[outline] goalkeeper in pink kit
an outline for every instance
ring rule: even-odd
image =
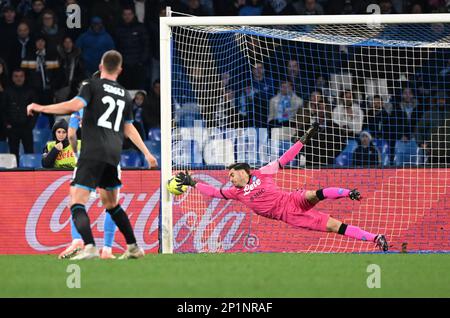
[[[176,179],[179,186],[186,185],[194,187],[207,196],[229,200],[230,199],[238,200],[257,214],[268,218],[282,221],[293,226],[317,231],[332,232],[361,240],[375,243],[384,252],[388,251],[388,244],[384,235],[369,233],[355,226],[345,224],[327,214],[311,209],[319,202],[328,198],[333,200],[347,197],[353,200],[361,200],[361,195],[356,189],[352,190],[331,187],[313,191],[306,191],[284,192],[278,188],[273,178],[277,171],[293,160],[305,144],[319,130],[319,125],[315,122],[310,129],[285,153],[277,160],[257,170],[252,171],[247,163],[236,163],[229,166],[229,177],[234,187],[226,189],[218,189],[209,185],[195,181],[187,171],[178,173]]]

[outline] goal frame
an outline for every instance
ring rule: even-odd
[[[286,25],[334,25],[365,24],[369,25],[384,24],[414,24],[437,23],[450,23],[450,14],[407,14],[385,15],[378,14],[356,15],[328,15],[306,16],[299,15],[293,16],[252,16],[251,19],[245,16],[185,17],[172,17],[169,8],[167,17],[160,17],[160,74],[161,96],[161,188],[160,214],[159,224],[160,252],[166,254],[173,254],[173,228],[172,205],[172,196],[165,186],[167,181],[172,175],[172,147],[171,128],[172,123],[171,68],[172,51],[171,46],[171,27],[182,26],[243,26]]]

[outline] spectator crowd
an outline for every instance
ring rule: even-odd
[[[134,105],[135,125],[145,140],[150,130],[160,127],[159,40],[159,17],[166,15],[166,5],[175,11],[197,16],[210,15],[218,16],[356,14],[366,13],[367,6],[375,1],[380,6],[381,14],[412,13],[442,13],[450,10],[450,2],[443,0],[251,0],[95,0],[0,0],[0,141],[8,142],[10,151],[19,159],[21,142],[25,153],[39,152],[43,149],[33,149],[33,130],[36,125],[52,128],[56,118],[41,116],[37,118],[26,116],[26,106],[32,102],[46,104],[66,100],[76,95],[81,82],[97,71],[102,54],[113,48],[122,53],[124,59],[123,72],[118,80],[125,88],[134,91]],[[394,155],[399,141],[408,142],[414,141],[422,152],[429,155],[433,142],[432,134],[449,118],[448,87],[422,87],[416,83],[435,81],[418,77],[424,74],[416,74],[387,94],[368,94],[355,83],[356,74],[350,74],[352,81],[350,86],[333,91],[331,75],[319,72],[305,82],[304,70],[298,59],[290,58],[285,61],[285,77],[273,78],[269,60],[255,59],[250,80],[240,89],[236,89],[228,73],[221,74],[225,90],[220,102],[221,108],[214,109],[215,122],[223,126],[229,125],[223,119],[231,116],[243,126],[269,128],[291,126],[301,135],[314,120],[323,126],[318,138],[313,140],[309,160],[326,165],[333,164],[335,159],[343,150],[349,137],[357,140],[359,146],[354,156],[358,166],[381,165],[383,160],[380,151],[374,144],[374,140],[384,140],[388,143],[390,164],[395,161]],[[81,7],[81,28],[70,28],[66,22],[70,18],[66,9],[72,3]],[[438,70],[436,82],[447,80],[450,75],[450,57]],[[346,55],[345,48],[341,48],[341,55]]]

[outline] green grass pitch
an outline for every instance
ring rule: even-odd
[[[282,297],[294,298],[305,297],[450,297],[450,254],[309,254],[269,253],[267,254],[209,254],[147,255],[144,259],[123,261],[113,260],[98,260],[82,261],[58,260],[54,255],[32,256],[0,255],[0,297],[204,297],[256,298],[263,297],[277,298]],[[70,264],[78,264],[80,268],[81,288],[68,288],[66,283],[69,276],[67,269]],[[368,273],[367,269],[370,264],[377,264],[381,271],[381,288],[367,288],[367,281],[372,272]]]

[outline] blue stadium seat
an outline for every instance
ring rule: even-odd
[[[196,126],[194,125],[195,121],[200,120],[202,119],[200,114],[199,107],[194,103],[186,103],[175,111],[175,121],[178,127],[192,127]]]
[[[52,131],[49,129],[33,129],[33,135],[34,151],[37,152],[41,152],[47,142],[52,139]]]
[[[417,143],[413,140],[409,141],[405,141],[397,140],[395,146],[395,153],[394,162],[396,166],[410,165],[414,165],[416,164],[417,148]]]
[[[160,142],[161,140],[161,130],[158,128],[150,128],[148,134],[148,140],[152,141],[156,141]]]
[[[378,150],[380,151],[381,155],[382,166],[389,166],[390,164],[390,149],[388,141],[387,141],[383,139],[375,139],[374,138],[373,143]]]
[[[354,139],[349,139],[346,146],[342,152],[335,158],[335,165],[341,167],[347,167],[351,165],[353,157],[354,152],[358,146],[358,142]]]
[[[42,168],[41,162],[42,158],[42,154],[38,153],[34,153],[36,154],[24,154],[20,156],[19,163],[19,167],[24,168]]]
[[[50,129],[50,125],[48,116],[41,114],[37,117],[37,120],[34,129]]]
[[[351,162],[351,158],[350,160],[351,154],[347,152],[348,153],[342,152],[339,156],[335,158],[335,165],[336,165],[340,167],[346,167],[350,166]]]
[[[145,141],[145,145],[146,145],[148,149],[157,160],[158,162],[158,166],[161,167],[161,143],[157,141],[152,141],[148,140],[150,141]],[[146,167],[148,166],[146,162],[144,160],[144,166]]]
[[[142,160],[140,155],[137,151],[133,150],[128,150],[130,151],[123,151],[121,154],[121,162],[120,160],[121,167],[142,167]]]
[[[0,141],[0,153],[9,153],[9,144],[5,141]]]

